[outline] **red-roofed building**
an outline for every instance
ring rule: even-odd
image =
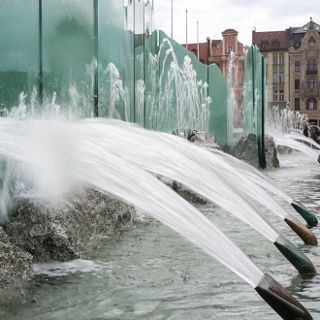
[[[238,106],[235,117],[236,121],[240,122],[241,105],[243,98],[242,94],[244,73],[244,45],[238,41],[238,32],[233,29],[227,29],[222,32],[222,40],[211,40],[207,37],[207,42],[198,44],[196,43],[188,44],[187,50],[192,51],[197,57],[198,51],[198,45],[199,47],[199,60],[206,64],[217,64],[225,78],[227,79],[228,75],[228,65],[230,60],[231,52],[235,53],[234,54],[233,77],[233,85]]]

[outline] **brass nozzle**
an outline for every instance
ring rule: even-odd
[[[307,227],[297,220],[296,219],[287,217],[284,220],[297,235],[303,240],[305,244],[313,246],[317,246],[318,244],[317,238],[316,237],[313,233],[313,232],[308,229]]]
[[[314,320],[310,314],[306,308],[287,291],[276,281],[272,277],[265,273],[264,277],[260,283],[255,289],[258,294],[277,312],[282,319],[287,320]]]

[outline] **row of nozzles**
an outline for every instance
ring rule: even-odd
[[[294,298],[278,283],[266,273],[260,284],[255,289],[258,294],[285,320],[311,320],[313,319],[307,309]],[[285,238],[280,238],[275,243],[275,245],[279,250],[297,269],[303,277],[313,276],[317,273],[311,261],[304,255],[297,251],[295,247],[290,244]],[[317,240],[313,233],[306,228],[305,226],[290,219],[285,219],[286,223],[304,240],[305,244],[312,245],[317,245]],[[316,216],[301,204],[294,200],[291,204],[295,209],[305,220],[308,224],[309,227],[316,227],[318,223]]]

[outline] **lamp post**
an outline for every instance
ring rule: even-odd
[[[200,50],[199,37],[199,21],[197,21],[197,57],[199,61],[200,54]]]
[[[186,8],[186,46],[185,44],[187,51],[188,49],[188,11]]]
[[[173,39],[173,0],[171,0],[171,39]]]

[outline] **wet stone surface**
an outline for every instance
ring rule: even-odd
[[[10,243],[9,239],[1,226],[0,228],[0,289],[12,286],[19,286],[21,282],[24,282],[32,278],[33,274],[32,265],[32,256],[28,253],[20,249],[16,246]]]
[[[242,137],[232,150],[232,154],[239,159],[244,161],[253,166],[257,168],[259,167],[258,152],[258,148],[256,140],[256,135],[250,133],[248,136]],[[279,162],[278,158],[277,151],[273,138],[269,136],[265,136],[265,146],[266,164],[267,168],[279,168]]]
[[[74,259],[80,257],[82,250],[93,240],[100,235],[106,236],[131,219],[134,209],[126,204],[116,199],[91,189],[84,188],[78,189],[68,195],[63,203],[56,204],[40,199],[18,199],[9,222],[6,226],[6,231],[10,239],[15,245],[32,254],[34,261],[49,261],[53,260],[64,261]]]

